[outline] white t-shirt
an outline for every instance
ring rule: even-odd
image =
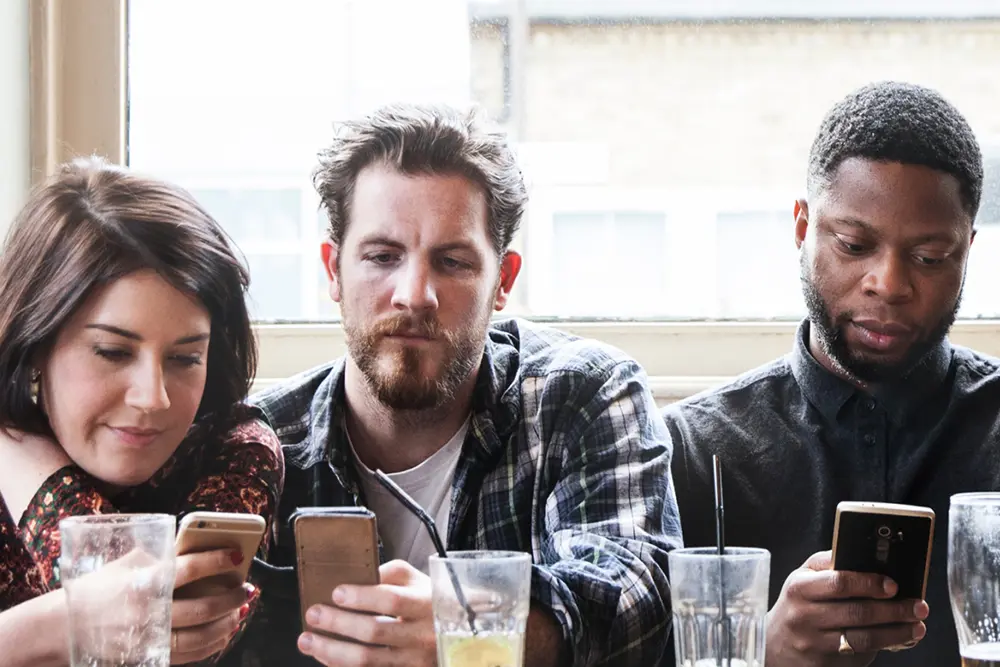
[[[367,505],[375,514],[386,560],[402,559],[424,573],[428,573],[428,557],[437,552],[426,528],[420,520],[377,482],[372,471],[361,462],[348,435],[348,441],[356,464]],[[433,455],[413,468],[387,475],[426,511],[434,520],[442,541],[447,543],[447,532],[451,506],[451,492],[455,472],[469,425],[468,418],[450,440]]]

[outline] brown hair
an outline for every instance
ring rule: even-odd
[[[158,180],[140,176],[93,157],[64,164],[55,176],[34,191],[8,232],[5,250],[0,258],[0,426],[35,433],[50,434],[47,419],[32,399],[32,369],[51,348],[62,327],[94,289],[135,271],[151,268],[180,291],[194,296],[209,311],[211,322],[206,384],[196,419],[205,418],[208,426],[228,424],[244,412],[238,405],[245,398],[256,369],[256,350],[245,300],[249,276],[221,227],[183,188]]]
[[[349,219],[349,205],[358,174],[365,168],[377,162],[393,166],[404,173],[458,174],[467,177],[484,190],[488,209],[488,229],[494,249],[500,256],[506,251],[519,226],[527,200],[526,188],[512,150],[502,132],[489,130],[476,109],[464,112],[451,107],[395,104],[383,107],[363,119],[345,122],[337,127],[333,143],[319,153],[319,164],[313,174],[313,182],[328,216],[330,240],[338,246],[342,243]]]

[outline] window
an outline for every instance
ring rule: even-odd
[[[791,205],[803,193],[807,153],[823,113],[846,92],[875,79],[902,79],[935,87],[956,103],[977,130],[985,151],[987,180],[961,315],[954,339],[988,352],[1000,353],[1000,311],[994,288],[1000,275],[1000,150],[994,69],[1000,60],[1000,6],[986,0],[840,1],[753,0],[728,4],[678,0],[437,0],[431,3],[384,0],[316,0],[248,5],[238,0],[131,0],[128,4],[128,159],[133,166],[187,184],[223,222],[243,249],[253,270],[252,308],[261,328],[263,377],[278,377],[336,354],[342,341],[335,319],[317,249],[323,225],[309,177],[317,150],[329,140],[331,123],[393,100],[478,102],[511,133],[531,189],[531,204],[515,246],[525,256],[525,269],[507,313],[557,319],[568,329],[604,338],[628,350],[656,377],[728,376],[787,351],[795,321],[803,314]],[[80,49],[91,61],[108,41],[87,42],[102,14],[79,14]],[[108,135],[95,121],[62,128],[63,133]],[[82,100],[115,98],[111,85],[76,93]],[[65,86],[91,78],[63,77]],[[97,0],[124,8],[125,0]]]

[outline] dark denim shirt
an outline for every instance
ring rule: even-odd
[[[680,524],[669,476],[671,446],[639,364],[614,348],[517,319],[492,324],[473,396],[473,414],[453,483],[446,548],[518,550],[532,554],[531,599],[552,611],[561,625],[575,665],[606,664],[651,667],[671,655],[667,552],[681,543]],[[294,643],[300,631],[293,536],[286,519],[299,507],[364,504],[344,431],[344,359],[303,373],[250,399],[262,409],[281,441],[286,460],[286,477],[277,542],[269,552],[270,567],[254,563],[261,582],[262,605],[237,652],[240,666],[314,664],[299,657]]]
[[[718,453],[723,463],[727,544],[762,547],[772,551],[770,601],[773,605],[787,576],[813,553],[831,548],[836,505],[843,500],[895,502],[932,507],[937,515],[927,595],[930,611],[926,636],[916,648],[895,654],[883,651],[873,664],[879,667],[895,665],[959,666],[960,662],[947,588],[947,550],[949,497],[958,492],[1000,490],[1000,371],[1000,361],[943,341],[905,380],[862,391],[823,368],[807,350],[809,323],[802,323],[792,353],[744,375],[728,385],[667,407],[663,413],[674,444],[673,471],[686,546],[703,546],[715,544],[711,455]]]

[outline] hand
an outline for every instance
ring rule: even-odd
[[[201,660],[221,651],[226,647],[239,628],[239,624],[249,611],[249,600],[255,594],[252,585],[232,581],[222,584],[212,582],[212,586],[193,593],[191,587],[185,590],[186,585],[222,575],[230,575],[237,570],[244,557],[239,551],[222,549],[176,556],[175,594],[172,609],[171,664],[184,664]]]
[[[308,610],[307,619],[311,626],[361,643],[334,639],[307,632],[299,636],[298,646],[300,651],[329,667],[349,665],[432,665],[436,663],[436,641],[432,612],[430,578],[403,561],[395,560],[380,566],[380,584],[376,586],[362,586],[342,585],[333,591],[332,600],[337,606],[316,605]]]
[[[832,554],[828,551],[815,554],[788,577],[778,600],[767,617],[766,660],[769,667],[780,667],[784,665],[862,667],[871,663],[878,651],[911,646],[923,638],[927,630],[923,622],[930,610],[925,602],[912,600],[890,600],[897,591],[896,583],[881,575],[832,570]],[[843,655],[838,653],[842,631],[854,650],[855,655]]]

